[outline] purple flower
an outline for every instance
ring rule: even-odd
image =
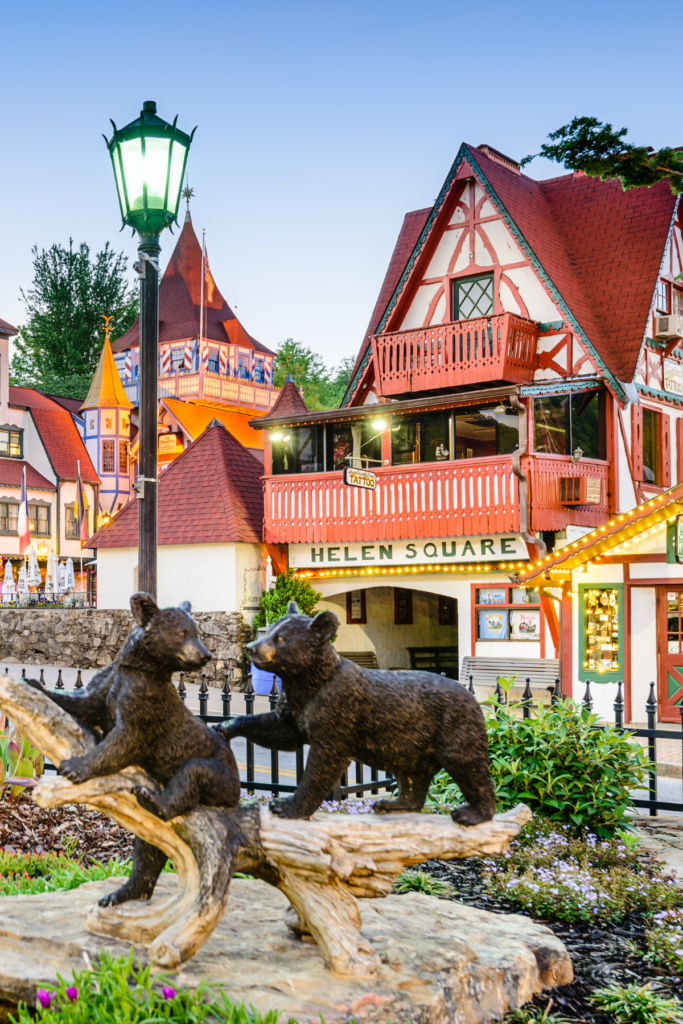
[[[78,991],[75,986],[71,986],[66,989],[66,995],[71,1003],[74,1003],[77,999],[78,995]]]
[[[169,986],[164,986],[162,989],[162,994],[165,1000],[171,1000],[175,998],[176,994],[175,990]]]
[[[49,1009],[51,1003],[55,997],[55,993],[49,993],[47,990],[40,988],[37,993],[37,997],[38,1001],[43,1009]]]

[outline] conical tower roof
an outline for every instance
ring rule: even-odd
[[[102,407],[121,407],[132,410],[133,407],[126,394],[114,360],[111,345],[107,337],[101,351],[96,371],[91,383],[87,397],[80,409]]]
[[[202,250],[190,218],[186,217],[182,230],[161,281],[159,293],[159,342],[166,343],[198,337],[200,327]],[[268,355],[274,353],[247,333],[229,306],[209,272],[209,279],[204,291],[204,318],[203,337],[214,342],[238,344]],[[139,344],[139,319],[130,329],[113,343],[114,351],[119,352]]]

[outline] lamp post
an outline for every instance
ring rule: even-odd
[[[134,265],[140,279],[139,355],[139,446],[138,475],[134,488],[139,503],[138,588],[156,598],[157,584],[157,484],[158,350],[159,240],[162,230],[176,222],[182,182],[190,146],[196,127],[189,136],[176,127],[177,116],[172,125],[157,116],[155,101],[144,101],[140,117],[119,130],[112,120],[114,132],[111,140],[105,139],[112,161],[123,223],[138,231],[139,239],[139,261]]]

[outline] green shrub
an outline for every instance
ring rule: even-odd
[[[295,578],[293,570],[278,575],[273,589],[262,593],[259,606],[259,610],[254,617],[253,624],[254,629],[272,624],[287,613],[287,606],[290,601],[296,602],[302,614],[313,616],[317,604],[323,594],[315,590],[308,580]]]
[[[174,990],[169,975],[157,974],[152,979],[149,966],[142,969],[134,962],[132,949],[129,956],[113,958],[103,951],[100,955],[100,962],[74,974],[71,984],[60,978],[57,986],[48,985],[38,990],[35,1016],[24,1003],[19,1003],[19,1018],[9,1017],[13,1024],[35,1024],[36,1019],[43,1024],[89,1024],[92,1020],[102,1024],[151,1024],[201,1024],[205,1021],[220,1024],[276,1024],[279,1011],[269,1011],[264,1015],[234,1003],[220,989],[215,993],[203,983],[193,992]]]
[[[13,800],[25,789],[34,786],[41,776],[44,768],[44,760],[40,752],[10,724],[4,712],[0,712],[0,799],[2,799],[4,783],[10,783],[9,800]]]
[[[652,928],[647,931],[646,938],[649,959],[670,969],[683,976],[683,905],[677,909],[665,910],[655,915]]]
[[[535,812],[556,821],[569,823],[578,828],[589,828],[607,838],[625,823],[625,814],[632,805],[629,791],[640,784],[650,763],[643,751],[628,735],[609,725],[595,729],[598,717],[569,699],[564,699],[549,709],[539,708],[532,718],[522,719],[515,715],[515,704],[485,714],[492,772],[498,809],[503,810],[523,801]],[[458,804],[462,799],[459,789],[443,770],[434,778],[427,801],[432,805]]]
[[[396,878],[392,889],[393,893],[402,894],[414,891],[436,896],[449,896],[453,894],[452,886],[435,878],[428,873],[406,869]]]
[[[633,984],[625,987],[615,985],[598,990],[589,997],[591,1002],[598,1008],[613,1016],[617,1024],[683,1024],[683,1004],[677,999],[668,999],[657,995],[651,991],[648,984],[641,986]]]
[[[521,1007],[507,1014],[504,1020],[510,1024],[569,1024],[569,1019],[563,1015],[550,1012],[554,1001],[551,998],[543,1010],[539,1007],[532,1005]]]

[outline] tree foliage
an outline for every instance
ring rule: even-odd
[[[37,387],[45,392],[85,398],[102,345],[102,314],[112,316],[112,340],[130,329],[138,314],[138,291],[130,286],[126,276],[127,258],[123,253],[116,253],[107,242],[102,250],[91,257],[89,245],[82,243],[76,249],[71,238],[67,248],[56,243],[46,250],[32,249],[34,273],[32,286],[21,294],[27,313],[27,320],[15,342],[15,353],[9,370],[12,384]]]
[[[307,580],[295,578],[294,573],[290,570],[285,573],[281,573],[277,576],[275,586],[272,590],[266,591],[261,596],[259,610],[254,618],[253,625],[255,629],[271,624],[286,614],[289,601],[295,601],[302,613],[311,617],[315,614],[315,607],[322,596],[321,592],[316,591]]]
[[[274,362],[274,384],[278,387],[282,387],[288,374],[292,376],[298,388],[303,388],[303,398],[308,408],[313,411],[338,407],[346,391],[355,360],[353,356],[342,359],[338,365],[330,370],[326,366],[321,356],[300,343],[288,338],[279,345]]]
[[[655,151],[651,147],[635,146],[624,141],[628,131],[625,127],[616,132],[611,124],[604,124],[593,117],[575,117],[570,123],[549,134],[550,143],[542,143],[540,153],[526,157],[520,162],[523,167],[537,156],[542,156],[564,165],[567,169],[584,171],[587,175],[607,179],[619,179],[624,190],[642,186],[651,186],[662,180],[668,180],[672,193],[679,194],[683,192],[683,152],[667,147]]]

